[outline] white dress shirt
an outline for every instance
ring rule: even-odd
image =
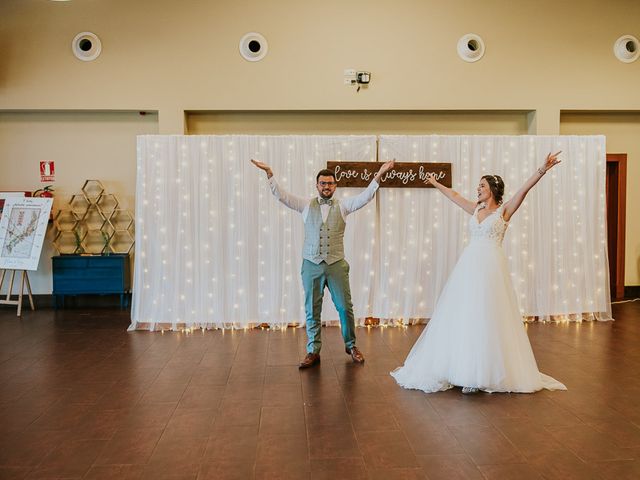
[[[288,207],[301,213],[304,221],[306,221],[309,209],[310,199],[303,198],[290,193],[283,189],[277,182],[274,175],[269,180],[269,185],[274,196],[281,202]],[[373,198],[379,186],[378,182],[373,180],[364,191],[354,196],[341,199],[339,202],[340,210],[344,220],[349,214],[354,212],[368,204]],[[320,205],[323,222],[326,222],[331,205],[325,204]]]

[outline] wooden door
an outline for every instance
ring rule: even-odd
[[[624,297],[625,255],[625,230],[626,208],[626,154],[607,154],[606,181],[607,234],[608,239],[609,272],[611,297],[615,299]]]

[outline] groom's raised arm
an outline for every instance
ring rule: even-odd
[[[252,159],[251,162],[257,167],[266,173],[272,193],[278,200],[286,206],[301,213],[302,213],[308,203],[308,200],[289,193],[278,184],[269,165]]]
[[[359,194],[352,197],[349,197],[341,200],[342,211],[345,216],[363,207],[373,199],[378,188],[382,177],[385,173],[393,168],[395,164],[395,158],[394,160],[384,163],[376,174],[374,178],[365,190]]]

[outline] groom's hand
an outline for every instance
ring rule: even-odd
[[[271,178],[273,175],[273,173],[269,165],[265,163],[252,159],[251,158],[251,162],[257,167],[262,170],[266,172],[267,176],[267,178]]]
[[[374,178],[375,181],[379,183],[381,182],[382,177],[385,173],[393,168],[395,164],[395,159],[392,160],[384,163],[376,174]]]
[[[379,171],[382,175],[383,174],[390,170],[394,168],[395,164],[395,158],[390,161],[384,163],[380,169]]]

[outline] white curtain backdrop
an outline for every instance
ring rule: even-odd
[[[263,323],[279,326],[295,323],[304,324],[304,305],[300,273],[304,232],[301,215],[279,203],[271,193],[264,173],[250,163],[251,157],[268,163],[282,186],[294,194],[311,198],[315,193],[315,175],[331,160],[376,161],[376,136],[139,136],[138,141],[138,161],[136,203],[136,249],[131,329],[172,329],[226,327],[234,328]],[[348,259],[355,257],[354,247],[362,261],[352,262],[351,277],[356,315],[363,316],[369,310],[371,277],[374,266],[376,206],[374,201],[348,218],[345,240],[345,253]],[[338,316],[326,293],[322,318],[335,320]],[[351,196],[363,189],[340,189],[339,196]]]
[[[403,161],[452,162],[453,188],[467,198],[474,200],[479,179],[486,174],[500,175],[505,181],[505,202],[542,165],[547,153],[561,150],[562,163],[547,173],[529,193],[524,203],[512,219],[504,241],[504,245],[523,316],[529,319],[554,320],[611,319],[606,234],[605,195],[606,165],[605,140],[603,136],[434,136],[382,136],[379,143],[380,161],[396,158]],[[380,196],[381,263],[377,276],[373,316],[410,319],[430,317],[439,293],[467,241],[468,215],[433,189],[381,189]]]
[[[513,219],[504,243],[524,316],[544,319],[610,319],[604,192],[606,167],[604,137],[384,136],[377,139],[373,136],[142,136],[138,138],[138,168],[136,198],[136,248],[131,329],[239,328],[262,323],[278,326],[305,322],[300,274],[303,228],[300,214],[285,207],[271,195],[265,175],[248,161],[253,157],[271,165],[280,184],[293,193],[311,198],[315,192],[315,175],[330,160],[375,161],[377,148],[381,160],[451,162],[455,189],[473,199],[478,179],[485,173],[502,175],[507,185],[505,200],[533,173],[550,150],[563,150],[563,162],[537,184]],[[433,189],[381,189],[373,202],[348,217],[345,244],[346,257],[351,266],[351,285],[355,316],[361,321],[370,315],[389,323],[429,318],[438,295],[465,243],[468,216]],[[322,319],[333,320],[338,317],[326,293]],[[338,197],[354,195],[362,190],[341,188]]]

